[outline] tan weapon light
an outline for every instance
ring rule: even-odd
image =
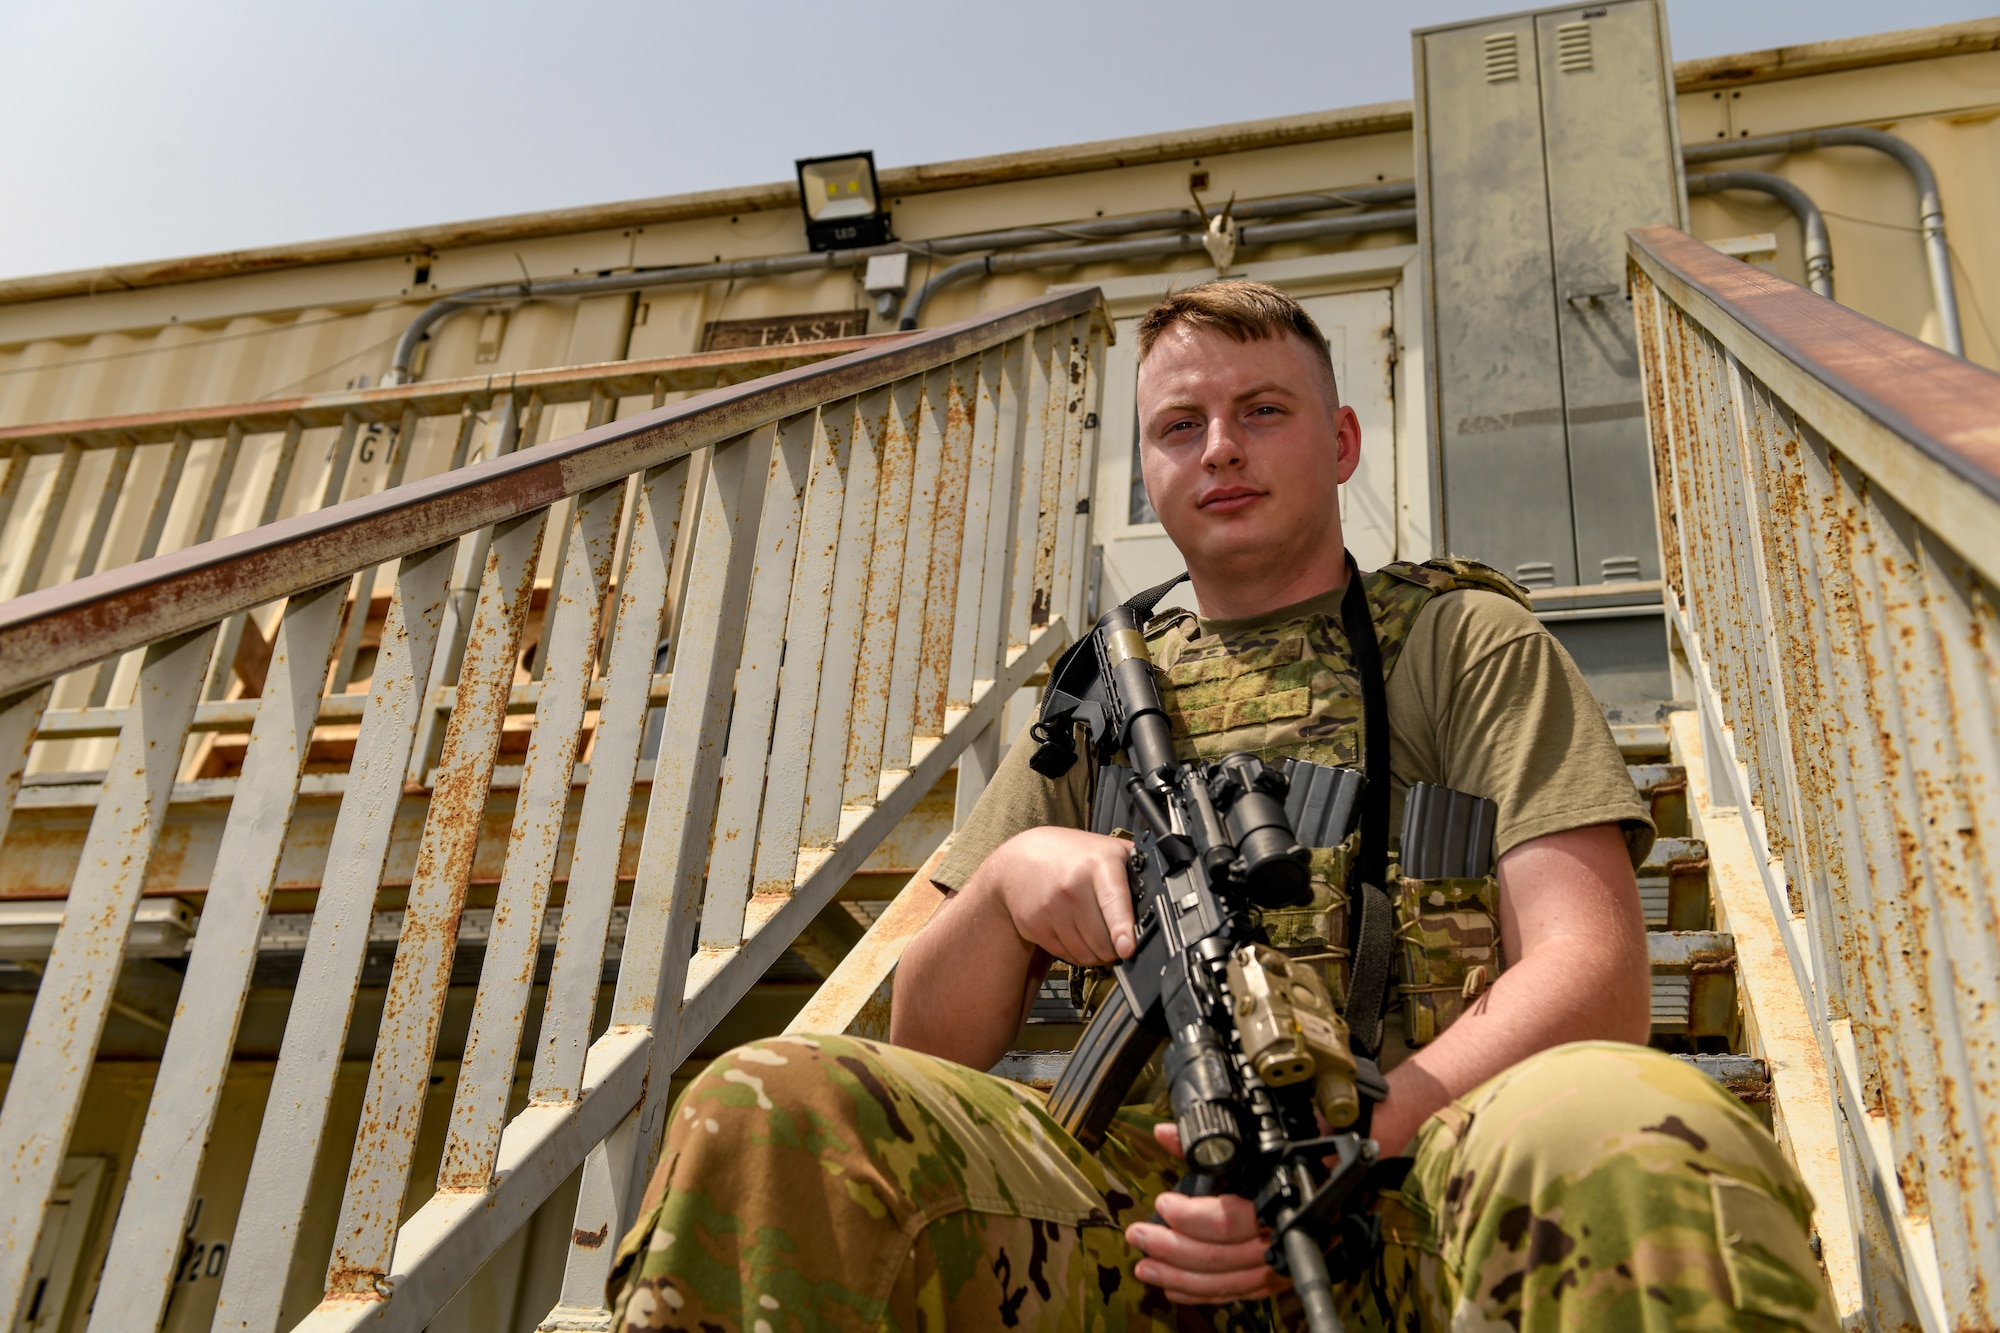
[[[1254,944],[1242,946],[1231,954],[1226,972],[1235,1005],[1242,1050],[1260,1079],[1274,1088],[1314,1079],[1314,1101],[1330,1127],[1337,1129],[1353,1123],[1358,1114],[1354,1064],[1344,1023],[1335,1011],[1319,977],[1310,967],[1295,967],[1287,956],[1272,947]]]

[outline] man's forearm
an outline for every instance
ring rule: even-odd
[[[984,867],[959,891],[947,899],[924,930],[909,944],[898,966],[893,992],[890,1038],[893,1043],[980,1069],[989,1069],[1007,1049],[1018,1031],[1026,987],[1039,951],[1017,934],[1001,896],[987,880],[988,870]]]
[[[1643,1043],[1649,1033],[1650,982],[1644,921],[1626,845],[1618,824],[1603,823],[1550,834],[1516,845],[1499,862],[1501,948],[1511,963],[1495,984],[1440,1036],[1390,1074],[1391,1096],[1376,1110],[1376,1135],[1386,1153],[1397,1153],[1429,1115],[1501,1071],[1538,1052],[1573,1041],[1599,1039]]]
[[[1005,1053],[1026,1017],[1031,984],[1038,984],[1051,956],[1087,964],[1108,962],[1131,952],[1133,927],[1125,861],[1130,844],[1074,829],[1042,825],[1013,836],[990,854],[960,891],[952,896],[907,948],[897,975],[890,1031],[895,1043],[987,1070]]]
[[[1375,1132],[1385,1154],[1399,1153],[1424,1120],[1452,1100],[1539,1051],[1577,1040],[1644,1040],[1644,1010],[1634,1022],[1629,963],[1617,943],[1572,936],[1552,941],[1502,974],[1485,995],[1436,1040],[1408,1058],[1388,1076],[1392,1096],[1375,1111]]]

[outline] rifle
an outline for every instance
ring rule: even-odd
[[[1135,900],[1135,954],[1115,967],[1116,989],[1094,1015],[1051,1095],[1050,1113],[1088,1149],[1095,1150],[1143,1067],[1164,1044],[1172,1108],[1190,1170],[1176,1188],[1188,1195],[1234,1193],[1249,1197],[1273,1235],[1266,1262],[1292,1277],[1314,1333],[1340,1333],[1324,1249],[1336,1233],[1356,1230],[1345,1211],[1380,1154],[1366,1133],[1368,1108],[1388,1092],[1374,1061],[1352,1055],[1347,1030],[1316,974],[1270,947],[1257,911],[1309,902],[1308,852],[1298,844],[1285,804],[1292,789],[1285,773],[1244,752],[1211,762],[1179,762],[1140,625],[1141,605],[1114,606],[1057,666],[1034,735],[1041,743],[1032,766],[1055,777],[1075,762],[1073,724],[1086,724],[1094,747],[1125,751],[1133,770],[1124,790],[1141,825],[1128,864]],[[1321,1135],[1315,1109],[1335,1132]]]

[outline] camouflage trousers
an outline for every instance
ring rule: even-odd
[[[1248,1307],[1175,1307],[1132,1275],[1139,1256],[1121,1235],[1181,1169],[1152,1139],[1153,1117],[1126,1110],[1097,1154],[1087,1154],[1048,1117],[1040,1093],[945,1061],[854,1038],[784,1036],[740,1047],[709,1066],[676,1103],[660,1168],[618,1253],[609,1289],[618,1330],[1006,1329],[1231,1329],[1303,1326],[1291,1297]],[[1811,1200],[1769,1135],[1736,1101],[1696,1069],[1640,1047],[1582,1042],[1543,1053],[1494,1078],[1425,1122],[1406,1183],[1377,1202],[1384,1243],[1362,1277],[1339,1291],[1349,1329],[1520,1330],[1835,1329],[1825,1282],[1806,1242]]]

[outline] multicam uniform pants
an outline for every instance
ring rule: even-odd
[[[690,1085],[675,1108],[661,1164],[611,1275],[615,1327],[624,1330],[988,1329],[1104,1330],[1300,1326],[1290,1298],[1251,1307],[1175,1307],[1132,1275],[1139,1256],[1122,1237],[1181,1168],[1151,1138],[1151,1118],[1127,1110],[1098,1154],[1088,1155],[1050,1119],[1037,1092],[937,1059],[860,1039],[786,1036],[749,1044],[721,1057]],[[1543,1053],[1494,1078],[1426,1122],[1407,1183],[1378,1204],[1385,1243],[1366,1277],[1341,1292],[1349,1329],[1442,1330],[1835,1329],[1826,1286],[1807,1243],[1810,1198],[1770,1137],[1737,1102],[1696,1069],[1636,1046],[1582,1042]]]

